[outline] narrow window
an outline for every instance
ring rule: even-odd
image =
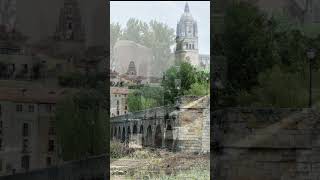
[[[28,123],[23,123],[23,132],[22,132],[24,137],[29,136],[29,127]]]
[[[16,107],[16,111],[18,112],[22,112],[22,104],[17,104]]]

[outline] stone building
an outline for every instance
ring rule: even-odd
[[[128,95],[129,91],[128,88],[124,87],[111,87],[110,90],[110,113],[111,117],[123,115],[128,113]]]
[[[114,47],[114,62],[115,63],[111,64],[113,69],[119,73],[122,74],[126,73],[128,69],[128,65],[129,65],[131,61],[133,61],[135,65],[137,75],[142,76],[150,76],[152,73],[151,65],[153,58],[152,51],[151,49],[136,43],[132,41],[124,40],[120,40],[118,41],[117,41]]]
[[[59,99],[69,92],[67,89],[28,88],[6,87],[0,87],[0,175],[4,175],[9,174],[28,171],[29,170],[47,167],[61,163],[61,159],[59,158],[55,127],[55,104]]]
[[[178,64],[180,60],[185,60],[191,63],[192,65],[197,66],[199,65],[199,60],[198,39],[198,34],[197,23],[191,15],[188,3],[186,3],[184,11],[177,25],[176,34],[176,46],[175,55],[176,61]]]
[[[55,104],[64,96],[75,91],[60,87],[57,82],[59,75],[72,72],[89,73],[95,73],[103,71],[102,65],[106,55],[102,46],[88,46],[87,38],[89,33],[83,29],[84,23],[82,10],[83,5],[77,4],[78,0],[65,0],[60,4],[59,8],[52,8],[59,12],[55,18],[58,22],[54,28],[50,29],[50,32],[44,36],[35,33],[32,38],[27,30],[17,26],[8,17],[3,15],[8,12],[3,12],[5,1],[0,1],[0,104],[0,176],[15,173],[44,168],[51,166],[60,164],[62,161],[59,155],[59,147],[57,143],[55,128]],[[17,13],[20,21],[25,9],[20,6],[23,1],[17,2]],[[38,38],[43,41],[32,41],[29,39],[36,39]],[[44,25],[52,26],[50,21]]]

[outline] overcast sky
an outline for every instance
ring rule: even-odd
[[[177,23],[181,16],[184,10],[185,1],[110,1],[110,7],[111,23],[120,23],[122,27],[125,27],[127,20],[132,17],[139,19],[145,22],[155,19],[158,21],[165,23],[176,31],[176,27]],[[188,1],[190,11],[192,15],[198,24],[199,48],[199,54],[210,54],[210,1]]]

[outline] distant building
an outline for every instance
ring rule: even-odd
[[[207,69],[210,69],[210,55],[199,54],[201,55],[199,55],[200,67]]]
[[[176,61],[184,60],[190,62],[192,65],[197,66],[199,65],[198,41],[198,34],[197,23],[191,15],[188,3],[186,3],[184,11],[177,25],[176,34],[176,46],[175,55]]]
[[[140,76],[149,76],[153,73],[152,70],[152,65],[153,55],[151,49],[136,43],[132,41],[124,40],[121,40],[117,41],[114,47],[113,54],[114,52],[114,61],[110,63],[112,69],[116,71],[120,74],[122,74],[127,73],[128,67],[131,61],[134,61],[137,75]]]
[[[59,148],[57,143],[55,125],[55,105],[59,99],[71,91],[64,89],[24,88],[0,87],[0,154],[0,175],[4,175],[9,174],[23,172],[30,170],[57,165],[63,161],[58,156]]]
[[[129,91],[127,87],[110,87],[110,116],[113,117],[123,115],[128,113],[128,95]]]
[[[181,17],[177,25],[176,34],[176,46],[175,55],[176,63],[179,63],[179,61],[186,61],[192,64],[193,66],[198,67],[208,67],[210,64],[210,55],[199,55],[198,42],[198,31],[197,22],[191,15],[188,3],[186,3],[185,6],[184,12]],[[209,56],[209,61],[208,59]]]
[[[16,29],[13,12],[14,0],[0,0],[0,113],[0,176],[15,173],[23,172],[57,165],[63,160],[59,158],[59,146],[56,139],[55,120],[55,104],[65,95],[73,92],[73,90],[60,87],[57,81],[60,74],[73,72],[92,73],[101,72],[101,64],[105,59],[104,49],[99,46],[95,47],[86,47],[84,42],[85,36],[77,2],[79,0],[64,0],[60,12],[60,17],[57,17],[58,23],[55,33],[51,34],[47,39],[38,43],[25,43],[28,39]],[[37,87],[33,86],[37,83]]]

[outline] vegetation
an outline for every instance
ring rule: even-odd
[[[64,160],[76,160],[89,155],[96,155],[104,153],[106,149],[106,138],[107,133],[106,128],[106,114],[104,101],[100,99],[104,99],[104,95],[99,93],[94,90],[81,90],[71,95],[70,95],[58,103],[56,113],[56,123],[58,140],[61,147],[62,152],[62,156]]]
[[[128,103],[129,111],[132,112],[139,111],[145,109],[161,106],[162,106],[164,101],[163,96],[163,89],[160,87],[153,87],[147,86],[143,86],[136,89],[128,95]]]
[[[227,57],[228,61],[228,81],[224,90],[214,91],[219,94],[218,98],[222,106],[232,106],[236,105],[245,106],[251,106],[294,107],[307,107],[308,103],[309,71],[308,61],[306,53],[309,48],[314,48],[320,53],[320,39],[319,32],[315,33],[319,27],[308,25],[303,25],[291,19],[284,13],[276,13],[270,18],[252,4],[244,2],[232,4],[226,12],[225,27],[225,33],[220,41],[219,52]],[[317,73],[319,69],[319,56],[318,54],[312,63],[312,70],[316,80]],[[314,80],[314,87],[313,91],[317,91],[318,86]],[[312,98],[317,99],[317,94]]]
[[[176,97],[178,97],[184,95],[204,95],[209,93],[209,73],[207,72],[198,70],[191,65],[190,63],[186,62],[181,62],[181,63],[178,70],[175,66],[173,66],[166,71],[162,83],[164,90],[165,103],[167,104],[174,103]],[[178,89],[177,86],[176,79],[180,79],[181,81],[180,86]],[[196,88],[200,88],[201,89],[196,89]]]

